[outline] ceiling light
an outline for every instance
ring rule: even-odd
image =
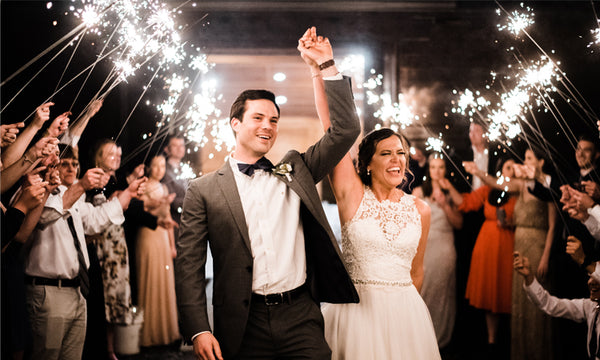
[[[284,73],[280,72],[273,74],[273,79],[278,82],[281,82],[285,80],[286,79],[286,75]]]
[[[286,96],[280,95],[275,98],[277,104],[280,105],[286,104],[288,99],[287,98]]]

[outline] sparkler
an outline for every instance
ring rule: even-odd
[[[519,34],[535,23],[533,9],[528,6],[524,6],[524,4],[520,2],[520,7],[526,11],[524,12],[520,12],[516,10],[509,14],[506,24],[497,24],[498,31],[502,31],[506,30],[516,36],[519,36]],[[497,15],[501,16],[502,14],[501,9],[496,10]]]
[[[600,45],[600,19],[598,22],[599,26],[598,28],[590,30],[591,33],[594,40],[587,45],[588,48],[595,45]]]
[[[454,95],[459,95],[459,99],[455,102],[456,106],[451,109],[453,113],[468,116],[471,121],[476,114],[479,119],[488,123],[488,130],[486,136],[491,140],[500,140],[503,136],[509,139],[514,139],[522,132],[520,122],[526,120],[526,114],[532,109],[539,109],[545,107],[545,102],[542,97],[557,91],[556,83],[562,81],[562,74],[553,61],[545,56],[541,56],[540,60],[530,62],[530,64],[520,63],[521,70],[515,74],[505,76],[504,80],[514,82],[514,86],[504,92],[494,92],[499,99],[495,106],[477,91],[476,92],[466,89],[461,93],[454,91]],[[497,77],[496,73],[492,73],[493,78]]]
[[[361,85],[365,90],[367,100],[367,104],[379,107],[373,114],[375,118],[379,119],[395,131],[405,128],[413,124],[414,121],[419,120],[420,117],[414,113],[413,107],[405,100],[405,95],[401,93],[397,95],[398,101],[393,103],[390,93],[377,94],[377,90],[383,83],[383,75],[377,74],[372,68],[371,72],[372,76]]]
[[[439,134],[439,138],[429,137],[426,142],[426,150],[430,150],[435,152],[442,153],[444,152],[444,142],[441,137],[442,137],[442,134]]]

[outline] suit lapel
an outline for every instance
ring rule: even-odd
[[[245,244],[251,253],[251,247],[248,232],[248,228],[245,219],[245,215],[243,211],[243,208],[235,180],[233,172],[228,160],[218,171],[219,179],[218,183],[223,196],[225,198],[233,219],[236,224]]]
[[[328,228],[322,223],[323,217],[319,211],[318,207],[322,208],[320,202],[316,203],[313,200],[314,197],[310,196],[310,190],[307,190],[306,186],[312,187],[314,191],[314,182],[311,174],[305,166],[301,165],[290,156],[286,156],[277,164],[289,162],[292,165],[293,169],[291,176],[292,181],[290,181],[283,175],[275,175],[279,180],[283,182],[293,191],[299,196],[301,200],[314,217],[324,228]],[[307,170],[305,172],[301,170]]]

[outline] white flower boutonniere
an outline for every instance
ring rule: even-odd
[[[283,175],[287,178],[288,182],[291,182],[292,180],[290,173],[292,173],[293,169],[290,163],[279,163],[272,169],[272,173],[276,175]]]

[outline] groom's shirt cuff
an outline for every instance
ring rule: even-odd
[[[198,336],[205,333],[211,333],[211,331],[203,331],[198,333],[197,333],[191,337],[191,340],[193,344],[194,339]]]
[[[323,80],[328,80],[326,81],[333,80],[343,80],[343,78],[342,74],[338,72],[336,75],[324,77],[323,76]]]

